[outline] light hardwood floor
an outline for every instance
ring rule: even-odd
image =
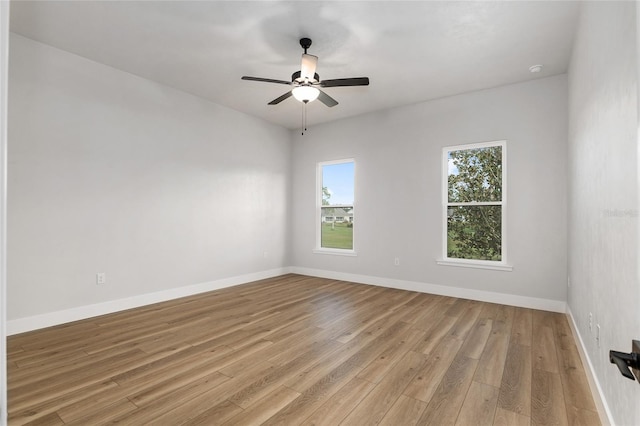
[[[403,425],[424,424],[447,425],[596,425],[600,423],[566,316],[560,314],[297,275],[285,276],[9,337],[9,424],[86,425],[117,423],[136,425],[255,425],[259,424],[306,425]]]

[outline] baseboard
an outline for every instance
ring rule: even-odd
[[[562,301],[523,296],[447,286],[418,282],[339,272],[299,267],[290,267],[289,272],[299,274],[379,286],[419,292],[487,302],[548,311],[566,313],[566,302]]]
[[[569,318],[569,324],[584,367],[587,378],[600,419],[603,425],[614,425],[613,417],[608,405],[592,364],[585,347],[584,342],[576,324],[572,313],[570,307],[568,307],[566,312]]]
[[[278,268],[269,270],[237,276],[151,293],[110,301],[58,311],[7,321],[7,336],[39,329],[116,312],[202,293],[286,274],[290,272],[290,268]]]
[[[273,277],[288,273],[292,273],[400,289],[467,299],[549,311],[566,313],[566,303],[561,301],[514,295],[411,281],[299,267],[285,267],[253,273],[146,294],[58,311],[22,318],[7,321],[7,335],[12,335],[75,321],[166,301]]]

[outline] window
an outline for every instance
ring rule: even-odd
[[[511,270],[506,264],[505,236],[506,188],[506,141],[501,141],[481,143],[443,148],[443,260],[438,263]]]
[[[317,171],[317,209],[316,232],[316,248],[315,252],[348,255],[355,255],[354,246],[354,200],[355,162],[351,159],[319,163]]]

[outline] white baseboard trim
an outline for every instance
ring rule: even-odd
[[[575,322],[574,317],[569,306],[567,306],[567,310],[566,312],[570,320],[569,324],[584,367],[587,378],[601,422],[602,424],[606,426],[615,424],[610,410],[592,364],[587,352],[581,335]]]
[[[7,336],[25,332],[98,316],[170,300],[242,284],[263,279],[279,276],[290,272],[289,268],[284,267],[237,276],[225,278],[218,280],[180,287],[136,296],[58,311],[7,321]]]
[[[439,285],[420,282],[401,280],[371,276],[299,267],[292,267],[288,269],[292,273],[359,283],[419,292],[460,298],[507,305],[562,313],[566,313],[566,302],[561,301],[500,293]]]
[[[58,311],[22,318],[7,321],[7,335],[12,335],[130,309],[233,286],[290,273],[319,277],[399,289],[515,306],[563,313],[567,312],[566,302],[560,301],[507,294],[410,281],[300,267],[285,267],[253,273],[146,294]]]

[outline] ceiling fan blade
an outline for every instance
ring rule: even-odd
[[[319,90],[319,94],[318,99],[319,100],[324,104],[329,107],[332,107],[338,105],[338,102],[327,94],[321,90]]]
[[[318,60],[317,56],[312,55],[306,54],[302,54],[301,69],[301,77],[310,80],[308,81],[313,81],[316,70]]]
[[[292,92],[290,91],[277,98],[268,103],[268,105],[276,105],[292,96]]]
[[[364,86],[369,85],[369,77],[359,77],[357,78],[344,78],[340,79],[324,80],[320,82],[320,87],[334,87],[357,86]]]
[[[287,81],[272,79],[262,78],[256,77],[244,76],[240,79],[244,80],[273,83],[291,85],[291,82]]]

